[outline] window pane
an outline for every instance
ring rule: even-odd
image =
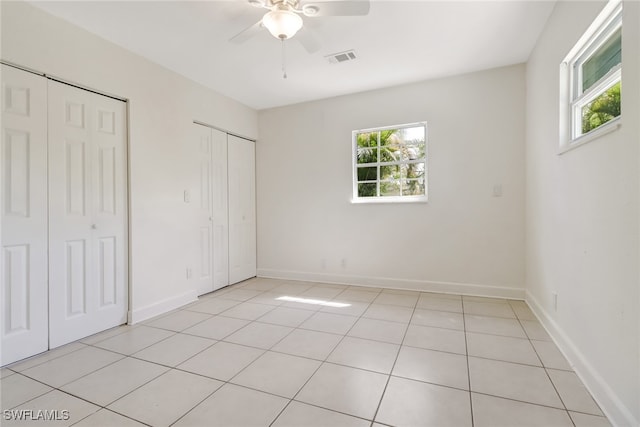
[[[402,189],[402,196],[414,196],[425,195],[425,188],[424,179],[411,179],[403,181]]]
[[[418,160],[425,157],[425,145],[405,145],[398,151],[398,155],[402,161]]]
[[[426,145],[424,142],[414,146],[417,154],[417,158],[424,158],[426,155]]]
[[[620,115],[621,111],[620,97],[621,83],[617,83],[605,91],[592,102],[582,108],[582,135],[598,127]]]
[[[378,148],[363,147],[365,148],[357,148],[357,164],[377,163],[378,159],[377,156]]]
[[[400,178],[400,166],[398,165],[389,165],[387,166],[381,166],[380,169],[380,179],[383,180],[393,178]]]
[[[398,145],[401,141],[398,130],[396,129],[389,129],[380,131],[380,146],[394,146]]]
[[[377,196],[376,183],[359,183],[358,186],[358,197],[375,197]]]
[[[422,125],[418,127],[406,128],[401,130],[402,140],[407,144],[424,144],[425,140],[425,129]]]
[[[369,133],[361,133],[357,134],[357,143],[358,147],[377,147],[378,143],[377,144],[378,138],[378,132],[373,132]]]
[[[583,63],[582,68],[583,83],[582,88],[584,92],[617,65],[621,63],[621,29],[619,29],[597,50],[593,54],[588,60]]]
[[[385,146],[380,149],[380,162],[394,162],[402,160],[402,154],[398,147],[394,146]]]
[[[425,163],[412,163],[403,165],[401,173],[401,178],[420,178],[424,177],[425,173]]]
[[[377,174],[377,167],[358,167],[357,172],[358,177],[358,181],[375,181],[378,179]]]
[[[394,181],[384,181],[380,183],[380,196],[401,196],[400,185],[400,181],[396,180]]]

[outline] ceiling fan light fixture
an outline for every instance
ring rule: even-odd
[[[289,10],[276,9],[271,11],[264,15],[262,22],[263,24],[275,38],[284,40],[292,37],[299,31],[303,24],[302,18],[297,14]]]

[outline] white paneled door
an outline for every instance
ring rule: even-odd
[[[229,194],[228,198],[229,208],[229,280],[231,284],[256,276],[256,221],[255,198],[255,142],[230,135],[228,135],[228,184]]]
[[[2,65],[2,128],[1,167],[2,177],[1,196],[2,226],[1,292],[0,297],[2,311],[0,322],[2,343],[0,358],[0,366],[48,350],[47,287],[47,133],[46,99],[47,93],[46,80],[40,76]]]
[[[227,133],[201,125],[194,124],[198,172],[198,188],[194,200],[197,209],[198,251],[196,256],[194,276],[198,296],[228,285],[228,229],[227,180]]]
[[[198,177],[198,187],[195,199],[197,214],[198,252],[196,256],[194,276],[195,284],[198,295],[214,291],[213,276],[213,249],[212,186],[212,154],[211,129],[198,125],[194,126],[196,149],[196,157]]]
[[[229,242],[228,201],[228,188],[227,137],[227,133],[214,129],[210,129],[212,137],[211,141],[212,161],[211,159],[212,171],[212,205],[211,210],[212,214],[213,236],[213,283],[214,289],[219,289],[229,284],[229,252],[228,248]]]
[[[198,188],[196,192],[197,225],[199,243],[195,263],[196,267],[194,277],[199,295],[256,276],[256,222],[255,199],[255,159],[254,142],[202,125],[194,124],[196,149],[198,170]]]
[[[126,110],[124,102],[49,80],[48,97],[49,203],[49,330],[50,349],[126,322],[127,304],[127,285]]]

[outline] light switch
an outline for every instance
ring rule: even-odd
[[[190,195],[190,191],[189,190],[185,190],[184,193],[184,202],[186,203],[190,203],[191,199]]]
[[[503,192],[501,184],[497,184],[493,186],[493,197],[501,197]]]

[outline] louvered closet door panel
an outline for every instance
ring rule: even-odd
[[[47,289],[47,189],[46,79],[37,75],[2,65],[2,126],[0,159],[2,176],[1,199],[2,229],[1,287],[2,315],[0,320],[1,346],[0,366],[48,350]]]
[[[50,347],[55,347],[126,322],[127,302],[126,165],[126,110],[123,102],[56,82],[50,81],[48,109],[49,137],[49,265],[50,294],[49,301]]]
[[[255,199],[255,159],[254,142],[230,135],[228,135],[228,163],[229,241],[229,277],[230,283],[236,283],[256,275],[256,222]]]

